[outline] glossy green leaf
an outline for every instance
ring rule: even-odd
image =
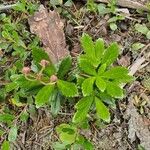
[[[81,70],[85,73],[91,75],[96,75],[95,67],[87,60],[89,59],[84,56],[80,56],[78,60],[78,63]]]
[[[60,110],[61,108],[61,102],[63,98],[62,96],[56,88],[55,90],[52,94],[51,99],[51,104],[50,102],[51,108],[51,112],[53,116],[56,116]]]
[[[36,65],[40,67],[41,67],[39,64],[41,60],[45,59],[46,60],[50,62],[50,64],[46,67],[44,71],[45,71],[45,73],[49,75],[49,76],[55,74],[56,73],[56,69],[52,63],[51,62],[47,53],[46,52],[45,53],[43,49],[34,47],[33,49],[32,47],[32,53],[33,59]]]
[[[95,52],[96,58],[100,61],[103,55],[104,51],[104,43],[103,39],[98,38],[100,39],[96,40],[95,45]]]
[[[79,101],[75,106],[76,110],[77,109],[76,113],[75,113],[73,118],[73,122],[78,123],[79,123],[86,119],[88,113],[91,106],[93,102],[93,97],[92,96],[90,97],[84,97],[81,99]]]
[[[95,102],[97,115],[100,119],[104,120],[104,121],[109,123],[110,121],[110,115],[109,110],[103,103],[99,98],[95,97]]]
[[[106,63],[107,65],[108,66],[112,64],[117,58],[119,54],[119,48],[117,43],[112,43],[106,50],[103,57],[102,62],[102,64]]]
[[[62,124],[58,126],[57,125],[56,130],[59,135],[60,139],[63,143],[70,144],[74,143],[76,139],[77,129],[74,127],[68,124]]]
[[[98,70],[98,75],[100,75],[104,73],[106,69],[106,67],[107,67],[105,63],[101,65]]]
[[[8,123],[14,120],[15,119],[14,115],[13,115],[6,113],[4,114],[0,114],[0,122]]]
[[[106,83],[101,77],[97,77],[96,80],[96,85],[101,92],[104,92],[106,88]]]
[[[85,79],[82,84],[82,92],[84,96],[88,96],[92,94],[93,92],[93,85],[95,81],[95,77],[90,77],[86,79]]]
[[[15,89],[17,88],[17,84],[15,82],[11,82],[11,83],[6,84],[5,88],[6,90],[6,92],[10,92]]]
[[[47,85],[43,87],[38,93],[35,98],[35,103],[37,108],[41,107],[42,106],[48,102],[52,93],[54,89],[54,85]]]
[[[60,64],[59,66],[59,70],[58,70],[57,74],[60,79],[62,79],[70,69],[72,64],[72,62],[71,57],[66,57],[68,58],[63,59]]]
[[[64,96],[69,97],[73,97],[78,95],[78,91],[77,86],[73,83],[61,80],[58,80],[57,85],[59,89],[62,93]]]
[[[10,145],[9,141],[5,141],[2,143],[1,150],[10,150]]]
[[[123,98],[124,95],[123,90],[124,89],[122,89],[117,85],[115,83],[107,82],[107,93],[111,96],[115,98]]]
[[[123,76],[128,74],[128,72],[127,68],[119,66],[115,67],[114,67],[107,71],[102,75],[103,77],[111,79],[116,79],[124,77]]]
[[[16,126],[12,126],[14,127],[11,127],[8,135],[8,139],[10,142],[14,142],[16,140],[17,136],[17,130],[18,130]]]
[[[81,44],[85,53],[90,57],[93,58],[95,57],[94,43],[92,40],[92,39],[88,34],[84,33],[82,36],[80,42],[81,40]]]

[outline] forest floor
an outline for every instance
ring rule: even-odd
[[[65,5],[57,6],[57,9],[64,24],[64,30],[67,46],[74,60],[82,51],[80,43],[80,38],[83,32],[87,33],[94,39],[103,38],[107,45],[114,41],[118,43],[120,47],[120,54],[116,64],[129,68],[130,73],[133,74],[136,80],[125,86],[126,93],[126,97],[116,103],[116,108],[111,108],[111,124],[100,123],[98,127],[95,121],[90,121],[90,130],[83,130],[82,134],[93,142],[96,150],[150,150],[150,38],[146,35],[141,33],[145,24],[150,30],[150,14],[146,11],[140,11],[126,7],[115,6],[119,14],[124,14],[125,18],[120,20],[116,20],[113,22],[117,28],[114,32],[110,27],[109,19],[116,16],[112,13],[108,13],[101,15],[98,13],[94,13],[87,9],[86,3],[81,1],[76,1],[73,3],[69,2]],[[73,113],[72,105],[67,104],[62,107],[57,117],[52,117],[48,108],[40,108],[38,111],[33,108],[28,108],[30,115],[27,122],[21,122],[16,119],[19,130],[16,141],[12,145],[12,149],[17,150],[41,150],[39,149],[48,150],[53,148],[51,146],[53,142],[57,141],[58,137],[55,131],[56,126],[61,123],[70,121]],[[16,51],[16,53],[13,52],[9,42],[9,46],[0,44],[0,109],[0,113],[11,111],[15,116],[19,115],[21,111],[26,110],[28,106],[17,107],[9,101],[13,94],[4,92],[4,87],[12,74],[17,71],[18,67],[22,69],[22,60],[26,64],[30,63],[29,53],[23,51],[20,53]],[[7,9],[9,10],[1,10],[0,20],[4,12],[8,18],[11,17],[13,23],[18,23],[21,32],[20,36],[30,42],[32,35],[29,27],[28,20],[29,14],[22,12],[15,12],[15,10]],[[5,124],[0,122],[0,145],[7,137],[7,132],[9,129]],[[35,3],[44,5],[47,10],[50,10],[49,1],[44,0],[40,2],[35,0]],[[1,20],[1,31],[6,27],[6,23]],[[2,4],[8,5],[10,2],[6,0],[7,1],[1,1]],[[140,29],[135,27],[136,24],[144,25]],[[141,1],[141,4],[145,5],[148,1]],[[15,1],[11,1],[11,3],[15,3]],[[5,46],[8,48],[5,51]],[[1,37],[0,42],[3,40]],[[24,53],[22,57],[21,53]],[[34,107],[32,104],[30,107]]]

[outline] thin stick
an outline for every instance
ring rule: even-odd
[[[2,11],[6,10],[11,9],[17,5],[18,4],[13,4],[9,5],[0,5],[0,11]]]
[[[150,11],[148,8],[149,7],[145,7],[147,6],[141,4],[141,3],[138,2],[138,0],[137,1],[127,0],[117,0],[117,5],[122,6],[120,7],[125,7],[134,9],[138,9],[146,11]],[[108,3],[111,1],[107,0],[94,0],[97,2]]]

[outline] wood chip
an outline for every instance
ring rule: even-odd
[[[46,51],[49,56],[51,61],[55,64],[59,62],[61,60],[69,55],[69,51],[67,49],[65,40],[65,36],[63,30],[64,25],[60,18],[59,14],[54,10],[49,12],[47,10],[43,5],[40,5],[39,10],[33,15],[35,16],[30,17],[28,20],[30,27],[31,32],[39,37],[42,42],[44,46],[44,50]]]
[[[128,125],[128,137],[132,143],[133,142],[137,139],[135,138],[138,137],[140,141],[140,144],[147,150],[149,150],[150,148],[150,130],[149,128],[150,124],[150,120],[148,118],[144,117],[138,113],[136,108],[135,107],[133,103],[133,98],[129,98],[129,102],[126,112],[125,119],[126,119],[130,120],[128,122],[129,127]]]

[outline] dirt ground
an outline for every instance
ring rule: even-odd
[[[134,75],[136,79],[134,82],[125,86],[126,92],[126,98],[117,102],[116,108],[111,108],[112,118],[111,123],[107,125],[101,123],[97,128],[97,122],[93,121],[90,122],[90,130],[83,130],[82,133],[84,135],[93,142],[97,150],[141,150],[143,149],[138,149],[138,145],[144,146],[145,150],[150,150],[150,77],[150,57],[148,57],[150,51],[149,40],[144,36],[136,32],[135,33],[134,25],[137,23],[145,23],[147,18],[146,17],[146,12],[139,14],[135,9],[125,8],[130,12],[130,16],[125,18],[125,20],[119,21],[117,23],[118,28],[116,31],[112,31],[109,27],[108,22],[107,22],[111,16],[108,14],[101,16],[89,12],[85,12],[85,9],[81,9],[82,7],[85,8],[84,2],[80,1],[76,1],[72,7],[67,7],[63,8],[65,11],[60,13],[62,19],[65,24],[64,30],[67,44],[69,50],[73,58],[76,59],[76,56],[81,53],[81,48],[79,38],[84,31],[93,37],[93,39],[102,38],[106,41],[106,44],[116,41],[119,45],[121,50],[119,58],[117,61],[118,64],[127,67],[131,71],[136,70]],[[16,142],[14,142],[13,149],[16,150],[48,150],[52,149],[52,143],[58,139],[58,137],[55,132],[55,128],[59,123],[68,122],[70,121],[73,113],[72,106],[66,105],[62,107],[61,111],[57,117],[53,118],[50,113],[48,108],[39,109],[39,110],[32,113],[28,122],[19,124],[20,128],[19,134]],[[131,47],[134,42],[139,42],[145,44],[143,48],[138,51],[133,51]],[[79,15],[78,24],[75,23],[73,19],[70,19],[70,15],[72,17],[76,15],[77,9],[81,11]],[[145,60],[142,64],[137,67],[135,64],[140,61],[144,56]],[[41,1],[47,8],[47,1]],[[140,0],[143,4],[147,1],[144,0]],[[66,10],[72,15],[65,14]],[[149,27],[150,27],[150,23],[147,23]],[[118,6],[119,9],[122,8]]]

